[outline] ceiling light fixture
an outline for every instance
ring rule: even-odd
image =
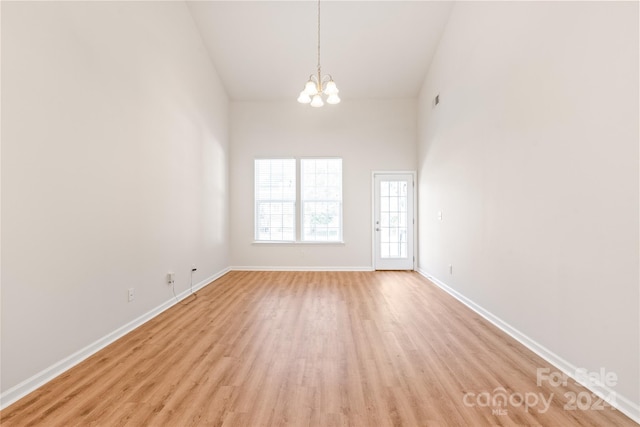
[[[313,107],[321,107],[325,104],[322,98],[322,94],[327,95],[326,102],[330,104],[338,104],[340,100],[337,87],[330,74],[322,76],[321,72],[320,55],[320,0],[318,0],[318,29],[317,33],[318,37],[317,54],[317,75],[312,74],[309,78],[298,98],[298,102],[304,104],[309,104]]]

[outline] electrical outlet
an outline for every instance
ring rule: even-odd
[[[175,280],[175,273],[171,272],[168,272],[167,275],[167,282],[170,286],[174,284]]]
[[[196,264],[192,264],[192,266],[191,271],[194,272],[197,270]]]
[[[452,275],[453,273],[453,268],[452,264],[449,264],[449,274]]]
[[[128,302],[132,302],[135,298],[135,289],[133,288],[129,288],[128,291]]]

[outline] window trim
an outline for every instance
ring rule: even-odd
[[[299,174],[298,165],[298,161],[295,157],[285,156],[278,157],[257,157],[253,159],[253,210],[254,216],[253,239],[254,242],[263,243],[292,243],[297,241],[299,232],[297,224],[298,222],[297,214],[298,208],[299,190],[298,179]],[[294,160],[295,173],[294,175],[296,188],[295,195],[295,199],[293,200],[294,212],[294,240],[261,240],[257,239],[258,235],[258,209],[259,201],[257,198],[257,186],[256,163],[260,160]],[[276,199],[278,200],[260,200],[260,202],[291,202],[288,200]]]
[[[343,246],[346,244],[344,238],[344,158],[339,156],[279,156],[269,157],[266,156],[262,157],[254,157],[253,162],[253,172],[254,176],[253,180],[254,192],[253,191],[254,217],[253,238],[252,245],[261,246],[265,245],[284,246],[297,246],[301,245],[314,246]],[[302,182],[301,161],[304,159],[341,159],[341,190],[340,213],[340,240],[324,241],[316,241],[302,240],[303,223],[302,225]],[[256,179],[255,160],[295,160],[296,180],[296,199],[294,203],[295,240],[256,240],[257,234],[258,216],[256,198]]]
[[[279,241],[255,240],[250,243],[257,246],[265,245],[288,246],[297,246],[301,245],[312,246],[343,246],[347,243],[343,241]]]
[[[299,213],[300,218],[299,223],[300,230],[299,231],[299,241],[307,243],[319,243],[344,242],[343,206],[344,202],[343,192],[344,188],[343,183],[343,165],[344,163],[343,158],[334,156],[332,157],[301,157],[299,160],[299,173],[300,177],[299,182],[300,197],[299,198],[300,202]],[[303,168],[302,166],[303,160],[340,160],[340,197],[339,204],[340,208],[339,217],[339,240],[304,240],[304,201],[302,197],[303,179]],[[306,200],[306,202],[335,202],[337,201],[321,200]]]

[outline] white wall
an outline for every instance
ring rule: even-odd
[[[176,272],[176,293],[187,290],[192,262],[198,266],[193,283],[198,283],[228,267],[228,100],[184,2],[2,2],[2,30],[2,387],[3,392],[173,298],[164,278],[169,269]],[[128,304],[127,289],[134,286],[137,298]]]
[[[638,167],[639,161],[638,2],[471,2],[456,4],[423,87],[419,103],[419,166],[420,268],[530,338],[572,366],[592,371],[603,368],[620,376],[615,390],[619,402],[631,407],[640,403],[640,338]],[[432,109],[431,101],[439,92],[442,104]],[[442,211],[442,222],[437,219],[437,211]],[[453,275],[448,273],[448,265],[453,264]]]
[[[298,104],[293,96],[291,101],[275,102],[232,102],[231,107],[231,152],[230,169],[231,191],[231,262],[235,267],[288,267],[371,268],[371,172],[375,170],[416,170],[416,100],[369,100],[353,101],[346,99],[338,106],[326,105],[320,109]],[[252,244],[254,238],[253,163],[255,157],[294,157],[330,156],[343,158],[343,199],[344,245],[310,245]]]

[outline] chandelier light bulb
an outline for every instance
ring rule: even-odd
[[[300,94],[297,100],[298,102],[303,104],[307,104],[311,102],[311,99],[309,95],[303,90]]]
[[[314,95],[312,100],[310,104],[313,107],[321,107],[325,104],[324,103],[320,95],[319,94],[315,94],[317,95]]]
[[[327,82],[325,87],[324,92],[327,95],[337,95],[339,91],[334,81],[332,80],[331,80]]]
[[[328,96],[327,101],[328,104],[332,104],[332,105],[340,103],[340,99],[338,95],[336,94],[332,94]]]
[[[315,82],[311,80],[309,80],[305,85],[304,91],[308,96],[312,96],[317,94],[318,93],[317,86]]]

